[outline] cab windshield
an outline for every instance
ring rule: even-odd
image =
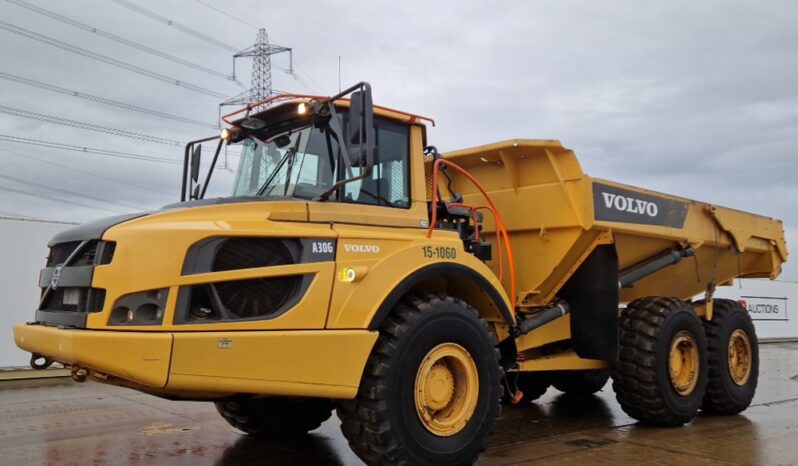
[[[310,125],[291,129],[262,139],[251,135],[241,142],[242,152],[235,178],[233,195],[250,197],[316,199],[332,188],[336,182],[350,176],[346,171],[336,135],[324,126],[319,127]],[[383,119],[375,119],[374,133],[377,145],[377,153],[371,175],[363,179],[346,184],[330,197],[331,201],[349,202],[396,207],[410,207],[408,170],[409,154],[409,130],[407,126]],[[361,167],[351,167],[355,175],[360,174]]]
[[[276,135],[264,140],[251,136],[244,140],[241,157],[236,175],[233,196],[248,196],[314,198],[319,196],[332,187],[335,182],[336,174],[334,168],[338,150],[337,142],[330,133],[320,128],[308,126]]]

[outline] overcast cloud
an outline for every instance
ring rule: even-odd
[[[585,171],[592,175],[784,219],[792,245],[798,237],[798,26],[798,6],[790,1],[636,2],[632,1],[466,2],[291,2],[203,0],[266,29],[274,42],[294,48],[296,78],[274,68],[275,89],[328,94],[338,91],[338,55],[343,57],[343,86],[362,80],[371,81],[377,103],[435,117],[439,126],[430,130],[430,141],[444,151],[511,138],[557,139],[576,151]],[[38,193],[72,202],[68,204],[0,190],[0,211],[50,219],[80,221],[131,209],[130,205],[154,208],[176,200],[180,166],[124,159],[0,142],[0,174],[109,200],[104,203],[0,179],[0,187]],[[218,99],[155,80],[0,30],[0,72],[212,123],[216,121]],[[231,72],[231,53],[105,0],[56,2],[25,0],[75,20],[223,72]],[[212,134],[213,130],[132,112],[0,79],[0,105],[182,141]],[[0,20],[233,97],[244,89],[234,83],[164,60],[0,0]],[[177,159],[183,149],[45,123],[0,113],[0,134]],[[253,43],[257,31],[194,0],[135,0],[137,4],[241,49]],[[210,191],[222,195],[230,189],[231,173],[222,171]],[[238,63],[238,78],[249,84],[249,62]],[[798,266],[788,264],[783,278],[798,280]],[[286,69],[287,57],[275,56],[274,63]],[[230,155],[228,165],[232,171],[238,159]],[[74,203],[90,204],[107,210],[80,207]],[[67,166],[82,172],[68,171],[51,163]]]

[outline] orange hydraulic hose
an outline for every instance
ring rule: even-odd
[[[491,198],[479,182],[469,173],[461,167],[449,161],[442,159],[437,159],[433,165],[432,205],[432,214],[430,223],[426,237],[430,238],[437,222],[437,212],[438,192],[437,188],[440,165],[445,165],[457,171],[466,177],[482,194],[488,202],[488,207],[492,212],[496,221],[497,233],[500,229],[502,235],[508,258],[508,266],[510,274],[511,296],[511,302],[512,312],[515,313],[516,302],[517,298],[516,281],[516,276],[513,256],[508,234],[502,218]]]
[[[499,273],[498,277],[501,282],[503,279],[503,274],[504,270],[502,248],[500,243],[503,242],[503,238],[501,230],[498,228],[496,229],[497,241],[498,267]],[[471,216],[475,226],[478,225],[476,214],[477,210],[489,210],[492,214],[494,213],[490,206],[484,205],[478,206],[474,206],[458,203],[453,203],[449,206],[467,208],[471,212]],[[479,240],[479,232],[478,228],[475,228],[476,239]]]

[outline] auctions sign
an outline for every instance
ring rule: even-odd
[[[775,320],[784,321],[788,320],[787,311],[787,298],[751,296],[742,296],[738,302],[747,309],[753,320]]]

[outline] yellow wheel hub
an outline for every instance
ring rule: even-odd
[[[699,350],[693,335],[686,331],[681,331],[675,336],[670,345],[669,360],[669,373],[672,386],[676,390],[679,395],[686,396],[690,395],[694,390],[698,380],[699,372]]]
[[[736,385],[741,386],[747,383],[751,375],[752,357],[751,343],[746,332],[741,329],[737,329],[731,334],[728,345],[728,362],[729,370],[732,380]]]
[[[478,373],[475,362],[465,348],[455,343],[443,343],[430,350],[421,363],[416,376],[414,393],[416,410],[424,427],[432,433],[439,436],[451,436],[462,430],[473,415],[476,407],[479,391]]]

